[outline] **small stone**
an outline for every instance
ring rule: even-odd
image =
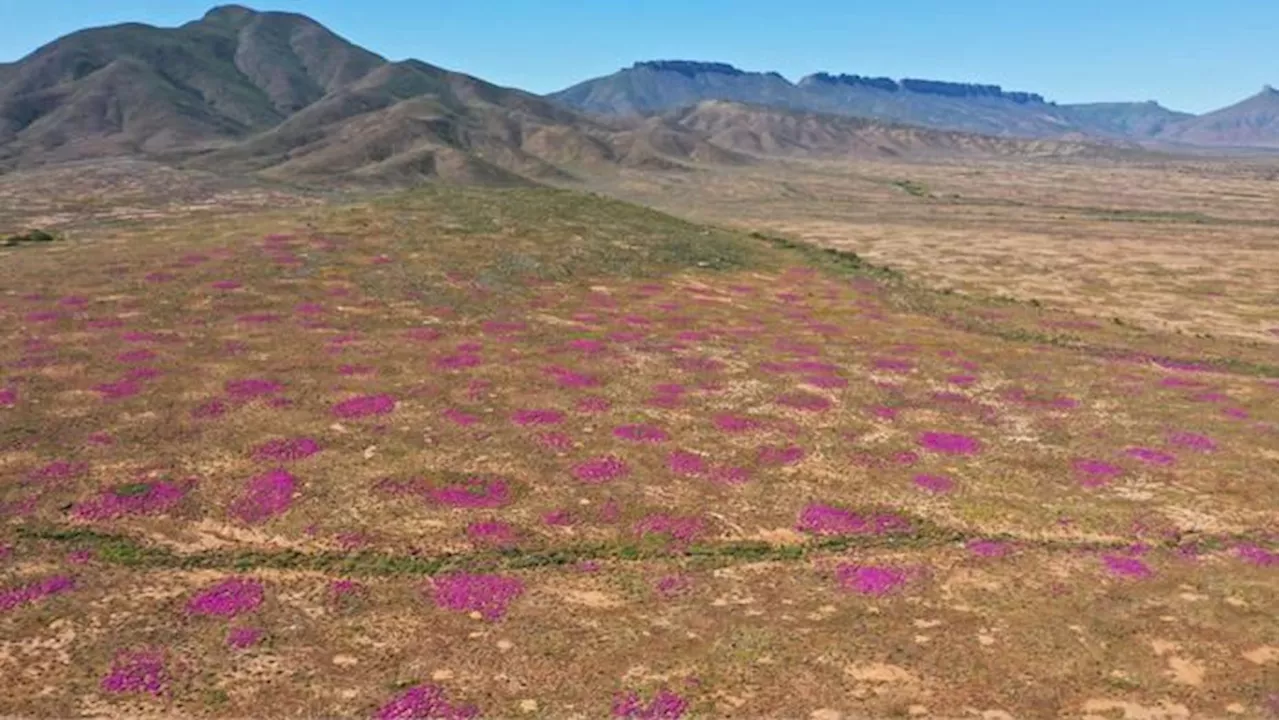
[[[1233,714],[1244,714],[1246,710],[1245,706],[1240,703],[1236,702],[1230,704],[1225,707],[1226,712]]]
[[[984,646],[989,646],[994,644],[996,640],[993,636],[986,634],[978,634],[978,642]]]
[[[375,454],[377,449],[376,445],[370,446],[364,449],[363,454],[364,459],[368,460],[373,458]]]
[[[349,667],[358,664],[358,659],[353,656],[344,654],[338,654],[332,657],[331,662],[335,665],[342,667]]]
[[[520,710],[525,713],[532,713],[537,711],[539,706],[536,700],[532,699],[525,699],[520,701],[519,706]]]
[[[514,647],[514,643],[508,640],[499,640],[496,644],[497,648],[501,651],[505,652],[510,650]]]
[[[930,714],[928,708],[922,705],[912,705],[908,707],[908,713],[913,716],[921,716]]]
[[[453,679],[455,675],[453,671],[448,669],[438,669],[433,672],[431,678],[435,681],[447,681]]]
[[[483,620],[483,615],[478,611],[472,611],[468,613],[468,617],[474,620]]]
[[[918,644],[924,644],[930,641],[932,637],[925,635],[914,635],[914,641]]]
[[[823,708],[813,711],[810,715],[811,720],[841,720],[842,714],[836,710],[828,708]]]

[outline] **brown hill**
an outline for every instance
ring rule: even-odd
[[[702,135],[715,145],[741,154],[801,157],[862,157],[987,155],[992,156],[1057,156],[1114,155],[1126,152],[1118,148],[1064,140],[1037,140],[997,137],[892,124],[846,116],[784,110],[719,101],[708,101],[665,115],[666,122]]]
[[[597,118],[527,92],[499,86],[415,60],[390,62],[345,40],[305,16],[224,5],[179,28],[159,28],[133,23],[76,32],[42,47],[15,63],[0,65],[0,170],[100,157],[135,156],[205,170],[313,182],[413,182],[428,179],[505,184],[568,179],[577,174],[621,167],[679,170],[698,164],[742,164],[762,155],[829,156],[984,153],[1050,155],[1098,152],[1084,143],[1010,140],[878,123],[845,117],[711,101],[657,117]]]
[[[1266,85],[1262,91],[1233,105],[1177,123],[1167,128],[1158,136],[1159,140],[1201,146],[1277,148],[1280,144],[1280,100],[1276,89]]]

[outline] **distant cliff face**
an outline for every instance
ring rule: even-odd
[[[725,101],[797,111],[836,114],[932,128],[1011,137],[1048,138],[1094,138],[1128,142],[1193,144],[1204,146],[1276,147],[1276,90],[1270,87],[1237,105],[1200,116],[1170,110],[1153,101],[1092,103],[1060,105],[1034,92],[1004,90],[1000,85],[820,72],[807,75],[794,84],[775,72],[750,72],[727,63],[680,60],[641,61],[610,75],[588,80],[547,96],[556,101],[591,113],[619,115],[652,115],[685,108],[707,101]]]
[[[875,89],[891,92],[904,91],[948,97],[980,97],[1006,99],[1020,104],[1033,103],[1046,103],[1040,94],[1017,91],[1005,91],[998,85],[972,84],[905,78],[899,81],[886,77],[866,77],[857,75],[843,74],[836,75],[820,72],[804,78],[797,84],[801,87],[822,85],[823,84]]]

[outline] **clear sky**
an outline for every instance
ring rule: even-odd
[[[815,71],[1001,84],[1005,89],[1034,91],[1059,102],[1154,100],[1175,109],[1199,113],[1229,104],[1277,83],[1280,17],[1272,0],[886,0],[877,3],[842,0],[441,0],[266,0],[243,3],[260,10],[285,10],[307,14],[348,39],[393,60],[415,58],[501,84],[544,93],[648,59],[722,60],[750,70],[775,70],[793,80]],[[130,20],[171,27],[198,17],[215,2],[208,0],[0,0],[0,61],[13,61],[54,38],[80,28]]]

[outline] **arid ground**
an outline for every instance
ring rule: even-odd
[[[657,175],[622,172],[597,189],[712,224],[696,224],[597,195],[565,190],[426,188],[373,197],[336,196],[131,166],[0,177],[0,230],[42,226],[66,233],[57,242],[0,249],[0,711],[3,716],[505,718],[1111,718],[1276,717],[1277,708],[1277,184],[1272,166],[1204,161],[1141,165],[1026,162],[793,164]]]

